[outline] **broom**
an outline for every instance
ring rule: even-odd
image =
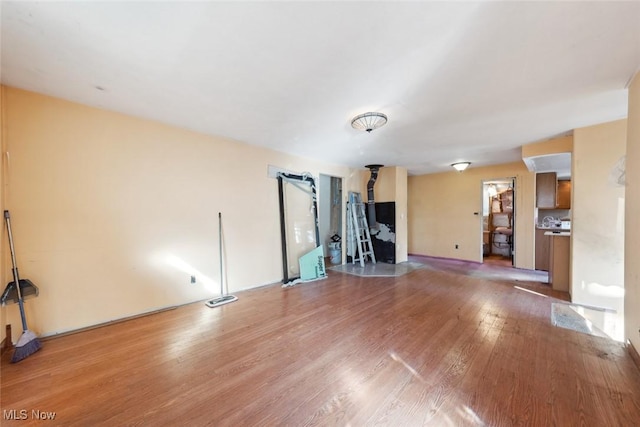
[[[34,332],[30,331],[27,326],[22,293],[20,283],[19,273],[16,262],[10,219],[10,215],[8,210],[4,210],[4,216],[7,226],[12,264],[12,269],[14,281],[17,284],[16,289],[22,324],[23,332],[16,344],[14,353],[11,360],[12,364],[18,362],[26,358],[40,349],[41,345]]]
[[[205,305],[212,308],[229,303],[239,300],[236,296],[226,294],[224,289],[223,258],[223,250],[222,219],[220,211],[218,216],[219,230],[219,248],[220,254],[219,258],[220,262],[220,297],[205,302]]]

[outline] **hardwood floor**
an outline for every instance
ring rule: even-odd
[[[202,302],[72,335],[44,340],[42,350],[17,364],[9,364],[10,352],[2,356],[1,389],[3,426],[47,424],[32,418],[32,410],[56,412],[54,425],[77,426],[111,425],[196,426],[346,425],[355,426],[378,425],[403,426],[430,425],[544,426],[555,425],[632,426],[640,421],[640,373],[623,345],[610,340],[555,327],[550,324],[551,303],[566,299],[566,294],[551,290],[548,285],[493,276],[488,279],[437,269],[436,263],[397,278],[364,278],[330,271],[328,279],[285,289],[275,285],[238,293],[239,301],[210,310]],[[28,419],[20,422],[6,419],[11,410],[27,410]]]
[[[498,265],[509,268],[513,267],[511,258],[510,257],[494,254],[487,256],[483,258],[483,262],[495,265]]]

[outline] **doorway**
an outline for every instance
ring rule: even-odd
[[[515,207],[515,177],[508,177],[483,181],[482,186],[483,213],[482,240],[483,263],[512,268],[515,264],[515,248],[516,238],[514,225],[516,212]]]
[[[342,264],[343,228],[343,224],[342,220],[343,216],[342,178],[323,174],[319,174],[319,223],[320,243],[324,248],[325,260],[328,265]]]

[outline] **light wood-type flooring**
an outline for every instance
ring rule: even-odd
[[[509,268],[512,267],[512,262],[511,257],[494,254],[482,258],[483,259],[483,263],[486,263],[494,265],[501,266]]]
[[[364,278],[330,271],[328,279],[284,289],[274,285],[237,293],[239,301],[213,309],[199,303],[75,334],[44,340],[42,350],[17,364],[9,364],[10,352],[3,355],[1,369],[2,425],[127,426],[378,426],[516,426],[640,426],[640,372],[621,343],[552,326],[550,319],[551,304],[568,298],[535,281],[510,279],[508,274],[466,275],[463,267],[425,259],[427,266],[396,278]],[[54,421],[35,420],[33,411],[56,412]],[[6,420],[23,409],[28,416],[24,421]]]

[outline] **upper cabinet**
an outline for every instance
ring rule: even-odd
[[[557,187],[557,208],[562,209],[571,209],[571,181],[567,180],[563,180],[558,182]]]
[[[557,176],[555,172],[549,172],[547,173],[540,173],[536,174],[536,206],[539,208],[555,209],[556,207]]]
[[[549,172],[547,173],[540,173],[536,174],[536,205],[538,208],[549,209],[571,209],[571,181],[558,181],[556,172]]]

